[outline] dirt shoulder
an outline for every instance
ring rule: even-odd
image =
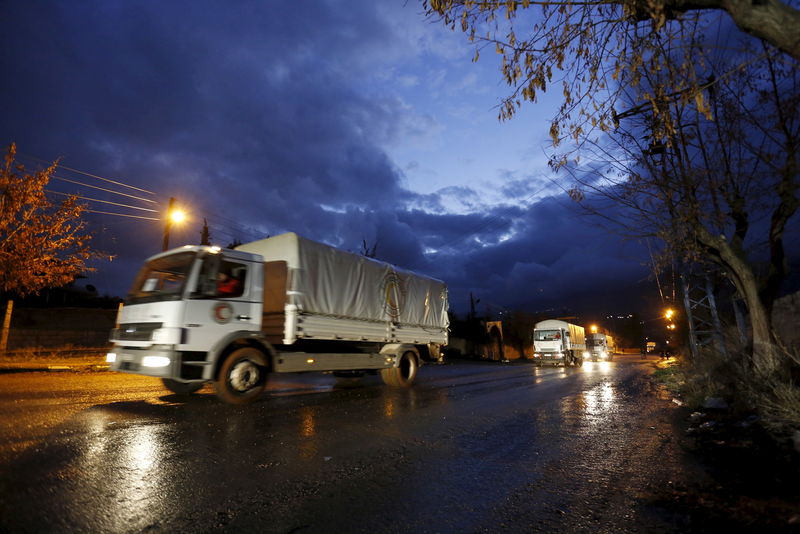
[[[789,441],[778,442],[761,427],[757,415],[736,413],[723,406],[716,408],[708,408],[695,410],[685,407],[673,411],[675,434],[686,455],[686,460],[702,470],[704,476],[694,482],[681,487],[667,488],[656,496],[667,509],[682,510],[691,518],[692,531],[704,532],[713,529],[731,529],[736,532],[800,532],[800,456]],[[661,396],[674,398],[663,385],[657,384]]]

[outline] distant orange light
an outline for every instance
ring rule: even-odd
[[[597,333],[598,329],[597,325],[592,325],[591,324],[590,329],[592,333]]]

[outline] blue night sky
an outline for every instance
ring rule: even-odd
[[[49,189],[156,211],[89,201],[94,211],[160,218],[171,196],[190,213],[191,220],[172,231],[171,246],[199,242],[203,218],[208,221],[214,243],[224,246],[235,239],[244,242],[290,231],[352,251],[377,243],[377,258],[447,281],[453,310],[465,312],[471,292],[496,311],[503,308],[536,312],[555,306],[607,313],[637,312],[659,296],[649,273],[647,246],[611,235],[574,205],[565,195],[566,179],[547,169],[549,121],[558,105],[559,91],[527,106],[510,122],[498,122],[496,105],[509,90],[501,81],[498,56],[487,51],[473,64],[474,49],[461,34],[424,19],[420,4],[412,1],[330,0],[307,2],[212,2],[200,1],[4,2],[0,34],[0,63],[3,74],[0,136],[4,146],[16,141],[22,163],[32,170],[43,160],[61,159],[61,165],[142,189],[132,189],[61,168]],[[113,262],[100,262],[87,280],[103,294],[123,295],[140,261],[161,249],[163,222],[93,212],[89,218],[97,247],[115,256]]]

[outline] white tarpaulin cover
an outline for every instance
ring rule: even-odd
[[[289,269],[290,301],[297,305],[301,312],[360,320],[392,322],[401,325],[418,326],[443,330],[448,326],[448,310],[447,289],[443,282],[400,269],[392,265],[309,240],[291,232],[239,246],[235,249],[264,256],[264,261],[286,261]]]

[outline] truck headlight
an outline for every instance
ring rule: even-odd
[[[106,362],[109,363],[114,363],[116,360],[116,356],[118,356],[114,353],[107,353],[106,358]]]
[[[180,342],[179,337],[180,329],[174,328],[158,328],[153,331],[151,335],[151,341],[155,344],[176,344]]]
[[[162,356],[145,356],[142,360],[142,366],[147,367],[165,367],[170,365],[171,361],[168,357]]]
[[[601,352],[601,355],[600,353],[601,358],[606,359],[608,356],[607,352]]]
[[[555,353],[555,357],[558,358],[563,358],[563,353],[559,352],[557,353]]]
[[[588,351],[584,351],[583,353],[583,357],[585,358],[589,358],[590,357],[590,353]]]

